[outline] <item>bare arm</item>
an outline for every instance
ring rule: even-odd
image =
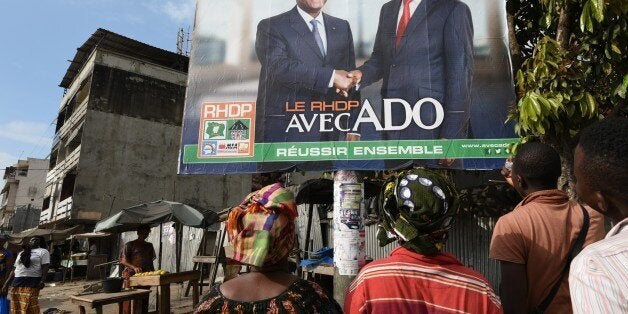
[[[128,249],[127,244],[124,245],[122,250],[120,254],[120,264],[132,270],[137,273],[142,271],[142,269],[141,268],[134,265],[128,260],[127,255],[127,251]]]
[[[527,299],[527,293],[528,287],[526,265],[503,261],[500,261],[501,271],[500,293],[503,306],[504,312],[508,314],[515,313],[526,313],[528,308]]]
[[[49,267],[50,264],[43,264],[42,266],[41,264],[42,276],[40,284],[40,289],[43,289],[45,285],[45,283],[46,277],[48,273]]]
[[[120,260],[120,264],[128,268],[132,269],[136,272],[140,272],[142,271],[141,268],[136,266],[132,264],[128,261],[126,259],[123,255]]]

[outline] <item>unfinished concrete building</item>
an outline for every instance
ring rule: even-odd
[[[0,228],[6,231],[22,231],[12,229],[12,219],[17,211],[37,211],[41,210],[44,200],[44,186],[49,163],[48,159],[28,158],[25,160],[20,160],[14,165],[10,167],[6,167],[3,176],[4,184],[0,193]],[[24,223],[20,220],[19,223],[22,227]],[[33,225],[28,222],[28,226]]]
[[[177,201],[200,207],[218,210],[238,203],[250,190],[250,176],[177,176],[177,162],[183,113],[188,61],[187,57],[154,47],[103,29],[98,29],[77,51],[60,85],[66,92],[60,103],[55,139],[51,150],[50,170],[47,176],[44,206],[39,224],[60,228],[77,224],[87,224],[87,229],[97,221],[113,214],[123,208],[160,199]]]

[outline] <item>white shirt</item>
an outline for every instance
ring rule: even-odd
[[[318,23],[318,32],[321,38],[325,52],[327,52],[327,40],[324,21],[322,12],[315,18],[303,10],[297,5],[297,9],[299,13],[305,22],[311,33],[313,30],[313,26],[311,22],[312,20],[316,20]],[[333,87],[335,69],[332,73],[328,86],[329,88]]]
[[[411,18],[419,4],[421,3],[421,0],[410,0],[410,18]],[[403,0],[402,0],[398,15],[397,26],[398,26],[400,21],[403,14],[403,10],[404,6]]]
[[[626,218],[611,229],[604,239],[588,246],[572,261],[570,268],[569,283],[572,305],[574,313],[628,313],[628,218]]]
[[[30,256],[31,264],[29,268],[25,267],[20,261],[20,257],[23,252],[20,252],[17,256],[15,262],[15,271],[14,273],[15,277],[42,277],[42,265],[46,264],[50,264],[50,256],[49,252],[45,249],[41,248],[31,249],[31,258]]]
[[[322,12],[318,14],[319,15],[315,18],[297,6],[297,9],[299,13],[304,20],[310,31],[311,33],[313,30],[313,26],[311,22],[311,21],[316,20],[318,24],[318,32],[322,40],[324,51],[327,52],[327,41],[324,21]]]

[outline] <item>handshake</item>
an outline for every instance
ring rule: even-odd
[[[344,97],[348,97],[350,90],[360,83],[362,76],[362,72],[358,70],[355,70],[348,72],[344,70],[335,70],[333,80],[333,86],[336,90],[336,92],[344,96]]]

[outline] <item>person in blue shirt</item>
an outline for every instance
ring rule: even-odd
[[[5,282],[7,275],[10,271],[13,266],[14,258],[13,254],[7,247],[8,235],[0,235],[0,282]]]

